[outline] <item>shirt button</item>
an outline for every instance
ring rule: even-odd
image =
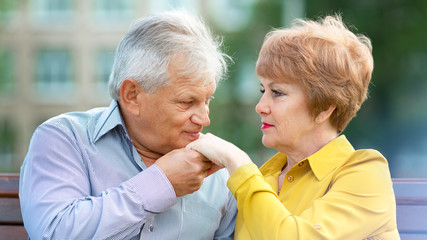
[[[290,182],[291,182],[295,179],[294,178],[291,174],[291,176],[288,176],[287,180]]]
[[[301,162],[297,165],[300,166],[304,165],[304,162]]]
[[[316,224],[314,225],[317,230],[319,230],[321,228],[321,224]]]
[[[149,232],[153,232],[154,231],[154,227],[155,226],[151,225],[149,227]]]

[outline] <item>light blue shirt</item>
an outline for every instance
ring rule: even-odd
[[[177,198],[171,183],[156,164],[146,168],[131,141],[123,124],[117,102],[113,100],[109,108],[98,108],[87,111],[64,114],[50,119],[37,128],[32,138],[27,155],[21,168],[19,193],[24,224],[31,239],[153,239],[157,240],[178,239],[233,239],[236,211],[236,201],[226,186],[226,182],[229,176],[225,169],[221,170],[205,179],[199,191]]]

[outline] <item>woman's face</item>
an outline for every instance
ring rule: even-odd
[[[308,110],[306,98],[302,88],[295,84],[278,82],[265,78],[261,78],[261,91],[263,94],[259,102],[256,107],[256,112],[261,116],[263,137],[262,142],[267,147],[274,148],[279,151],[286,153],[294,151],[309,143],[310,136],[315,125],[314,119],[310,114]]]

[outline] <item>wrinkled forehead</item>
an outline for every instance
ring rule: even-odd
[[[187,101],[191,100],[204,101],[211,98],[214,93],[216,89],[216,84],[211,82],[212,83],[206,83],[202,80],[189,78],[173,78],[170,82],[170,84],[163,87],[162,93],[168,96],[165,97],[173,99]]]
[[[213,78],[211,74],[203,70],[193,66],[188,62],[186,57],[182,55],[176,55],[173,57],[171,59],[168,66],[168,71],[170,79],[170,83],[176,82],[174,83],[188,84],[192,84],[195,86],[214,88],[216,88],[216,83],[215,78]]]
[[[214,81],[209,81],[202,77],[203,78],[192,76],[193,75],[188,76],[186,75],[182,75],[184,76],[172,77],[170,81],[170,85],[174,86],[177,88],[183,88],[188,89],[194,91],[205,91],[214,92],[216,89],[216,82]]]

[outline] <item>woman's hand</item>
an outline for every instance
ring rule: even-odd
[[[231,143],[224,140],[209,133],[205,134],[201,134],[198,140],[192,142],[188,144],[186,148],[196,150],[219,167],[226,167],[230,174],[235,171],[238,167],[252,162],[248,155],[243,151]]]

